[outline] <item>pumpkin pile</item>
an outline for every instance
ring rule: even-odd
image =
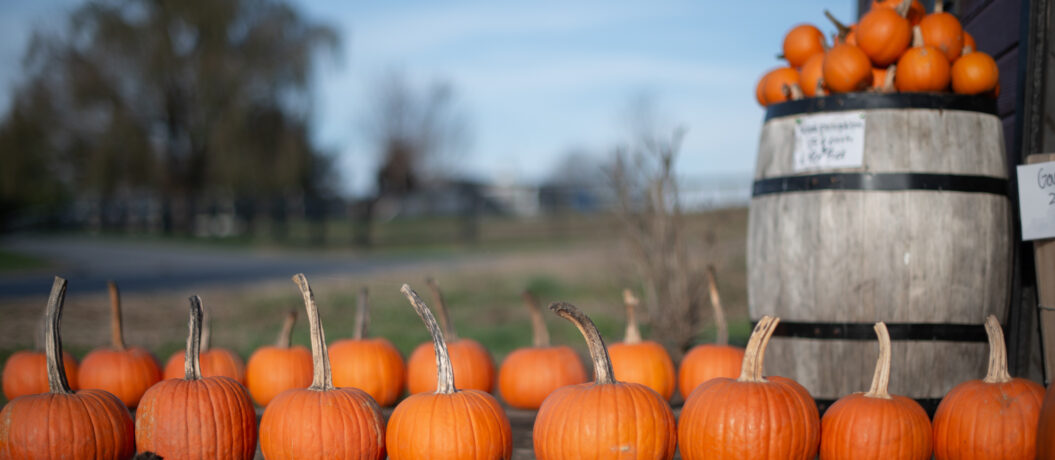
[[[756,85],[756,99],[762,106],[810,97],[820,97],[836,93],[867,92],[952,92],[957,94],[998,96],[999,92],[999,72],[996,62],[990,55],[977,50],[973,37],[964,30],[958,18],[942,9],[942,2],[936,2],[934,11],[927,15],[919,0],[874,0],[869,11],[856,24],[845,25],[825,10],[826,15],[836,29],[830,45],[821,29],[811,24],[801,24],[792,28],[785,36],[782,57],[788,65],[767,71]]]

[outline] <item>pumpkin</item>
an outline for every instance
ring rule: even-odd
[[[462,389],[474,389],[489,392],[493,389],[495,374],[494,362],[489,352],[478,341],[458,337],[453,324],[449,318],[448,311],[441,292],[435,281],[430,278],[427,283],[433,294],[440,322],[444,332],[454,372]],[[410,394],[430,392],[436,387],[437,370],[432,342],[425,342],[414,349],[407,362],[407,386]]]
[[[898,68],[895,78],[895,87],[902,92],[936,92],[943,91],[949,86],[951,69],[948,60],[940,51],[933,47],[924,45],[911,48],[902,55],[897,64]],[[915,31],[917,38],[917,43],[921,41],[918,27]]]
[[[911,0],[911,2],[904,0],[874,0],[870,9],[886,8],[894,10],[907,19],[911,26],[918,25],[926,14],[925,6],[918,0]]]
[[[756,85],[756,92],[755,90],[756,99],[759,105],[766,106],[767,104],[763,96],[763,91],[766,77],[770,74],[768,72],[761,77]]]
[[[333,384],[324,331],[312,291],[305,276],[297,273],[293,278],[303,297],[310,329],[313,370],[312,385],[305,389],[289,389],[279,394],[267,405],[260,423],[260,447],[264,457],[270,460],[320,460],[336,458],[383,459],[385,455],[385,435],[384,420],[379,407],[369,395],[357,388],[336,388]]]
[[[444,459],[510,459],[512,455],[512,438],[510,422],[495,398],[482,390],[458,390],[455,384],[457,376],[451,362],[443,332],[428,307],[408,285],[404,284],[401,290],[425,324],[432,338],[437,366],[436,387],[434,392],[413,394],[401,402],[391,414],[387,428],[387,442],[389,458],[393,460]]]
[[[682,458],[688,460],[722,458],[781,460],[803,460],[816,458],[820,436],[820,422],[817,409],[806,389],[791,379],[781,378],[765,379],[762,375],[765,348],[780,319],[764,315],[754,329],[747,345],[740,375],[737,379],[715,378],[696,387],[686,400],[681,413],[678,429]]]
[[[150,452],[163,458],[196,459],[235,459],[250,460],[255,456],[257,441],[256,416],[253,404],[245,387],[235,379],[227,376],[204,376],[200,364],[200,350],[203,344],[203,308],[199,296],[191,296],[190,301],[189,335],[187,340],[184,378],[166,379],[151,387],[143,396],[136,412],[135,439],[138,452]]]
[[[896,74],[896,64],[885,68],[872,68],[873,81],[872,88],[874,91],[887,93],[897,91],[894,85],[894,81]]]
[[[962,53],[964,46],[964,34],[962,26],[958,19],[950,13],[940,11],[940,1],[935,4],[935,12],[924,17],[918,26],[921,31],[923,42],[926,46],[931,46],[941,51],[950,63],[955,61]]]
[[[46,356],[43,350],[43,337],[47,327],[46,316],[42,316],[38,334],[35,334],[35,350],[31,351],[26,350],[18,351],[9,356],[2,371],[2,389],[4,395],[9,401],[24,395],[45,393],[49,391]],[[78,365],[72,354],[64,351],[62,355],[69,385],[71,389],[75,390],[79,388],[77,383]]]
[[[694,346],[683,358],[678,373],[679,390],[683,398],[687,398],[690,393],[700,384],[717,377],[734,378],[738,376],[741,368],[744,352],[744,348],[728,345],[728,328],[717,287],[714,266],[709,266],[706,271],[711,304],[714,312],[715,322],[717,331],[715,344],[706,344]]]
[[[551,346],[548,331],[538,302],[534,295],[525,290],[523,297],[531,316],[533,335],[533,346],[516,349],[508,355],[499,368],[498,379],[499,392],[506,403],[514,408],[537,410],[548,395],[558,388],[570,385],[585,383],[587,379],[586,371],[577,353],[568,346]]]
[[[119,293],[115,283],[109,282],[111,306],[111,335],[112,343],[110,347],[94,349],[82,361],[78,377],[81,388],[102,389],[114,394],[130,408],[135,408],[144,392],[162,379],[162,373],[156,358],[143,347],[133,346],[126,346],[123,337],[121,310]]]
[[[262,347],[256,350],[250,357],[246,366],[246,380],[248,391],[258,406],[266,407],[273,398],[286,390],[304,388],[311,384],[313,376],[313,368],[311,352],[302,345],[291,346],[291,337],[297,314],[295,310],[291,310],[287,315],[275,345]]]
[[[242,360],[236,353],[224,348],[211,348],[211,321],[209,313],[205,313],[204,324],[201,336],[200,364],[202,375],[206,377],[219,376],[229,377],[245,385],[245,366]],[[167,362],[163,374],[163,379],[179,379],[184,377],[185,371],[184,352],[175,352]]]
[[[330,345],[329,352],[334,385],[338,387],[352,387],[361,389],[371,396],[382,407],[392,406],[403,393],[406,372],[404,361],[400,353],[391,342],[384,338],[369,338],[367,333],[369,322],[368,295],[365,288],[360,291],[354,338],[339,340]]]
[[[840,44],[832,48],[825,56],[822,65],[822,77],[828,89],[834,92],[841,93],[859,91],[866,89],[872,85],[873,80],[872,67],[867,56],[856,46],[845,44]]]
[[[822,53],[812,56],[803,66],[799,78],[799,86],[806,97],[813,97],[825,95],[825,87],[823,77],[823,63],[826,55]]]
[[[664,347],[655,341],[643,340],[638,327],[635,310],[640,302],[629,289],[623,291],[627,320],[626,330],[623,342],[614,344],[608,347],[608,351],[616,379],[623,382],[640,383],[654,390],[667,400],[673,395],[677,382],[675,366],[670,356]]]
[[[133,420],[124,404],[116,397],[106,391],[91,389],[74,392],[69,385],[64,367],[60,329],[60,321],[67,283],[64,279],[56,277],[47,303],[44,344],[47,366],[48,392],[16,397],[0,410],[0,459],[34,459],[45,460],[65,458],[76,459],[122,460],[131,457],[135,452]]]
[[[819,29],[812,25],[806,24],[801,24],[794,27],[786,34],[783,44],[783,56],[787,61],[791,67],[797,68],[802,66],[809,58],[816,54],[824,52],[826,47],[823,34]]]
[[[1049,385],[1042,403],[1036,435],[1037,439],[1036,458],[1045,460],[1055,458],[1055,385]]]
[[[968,32],[964,31],[964,46],[963,50],[962,55],[965,55],[977,50],[977,46],[974,38]]]
[[[928,415],[917,402],[907,397],[888,394],[891,353],[890,337],[885,323],[879,322],[874,327],[879,338],[880,352],[870,390],[866,393],[856,393],[842,397],[828,408],[821,422],[822,427],[820,458],[826,460],[865,458],[881,459],[886,458],[909,460],[930,460],[932,451],[931,427]]]
[[[836,27],[837,31],[834,42],[834,44],[846,43],[847,44],[856,45],[856,24],[847,25],[838,20],[829,10],[825,9],[824,14],[829,21]]]
[[[762,97],[766,105],[783,102],[791,99],[790,87],[793,85],[797,86],[799,81],[799,72],[793,68],[787,67],[775,69],[763,77]]]
[[[982,94],[994,91],[999,81],[999,69],[994,59],[984,52],[972,52],[957,59],[951,69],[951,78],[953,91],[959,94]]]
[[[864,15],[859,22],[855,34],[856,41],[858,46],[876,67],[886,67],[897,60],[910,45],[912,37],[912,29],[910,23],[893,9],[887,8],[876,8]]]
[[[543,460],[602,458],[653,459],[671,459],[675,454],[677,434],[673,412],[665,399],[645,385],[618,381],[601,335],[591,319],[571,304],[559,302],[550,305],[550,310],[574,324],[585,338],[594,368],[595,382],[562,387],[548,396],[537,413],[533,429],[533,440],[536,459]]]
[[[990,349],[988,372],[984,379],[967,381],[956,386],[943,398],[935,413],[933,422],[934,454],[938,460],[949,460],[982,458],[994,460],[1026,460],[1035,458],[1037,443],[1037,429],[1044,389],[1040,384],[1022,378],[1012,378],[1008,372],[1005,342],[999,322],[995,316],[989,315],[985,323]]]

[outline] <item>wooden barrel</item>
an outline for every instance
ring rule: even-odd
[[[766,373],[791,377],[807,387],[823,409],[837,398],[869,388],[878,352],[873,323],[885,321],[894,339],[890,391],[917,399],[930,411],[955,384],[985,376],[987,348],[983,322],[988,313],[1006,320],[1011,271],[1010,205],[1001,125],[992,99],[940,94],[849,94],[787,102],[768,108],[760,142],[749,216],[748,259],[749,308],[753,321],[767,314],[783,319],[767,350]],[[864,139],[855,159],[855,139]]]

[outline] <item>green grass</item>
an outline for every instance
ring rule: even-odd
[[[48,261],[30,256],[7,250],[0,249],[0,272],[7,272],[28,270],[45,268],[49,266]]]

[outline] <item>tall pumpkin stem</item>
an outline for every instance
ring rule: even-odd
[[[287,349],[291,346],[292,332],[297,319],[297,310],[290,310],[285,317],[282,327],[275,343],[275,347],[283,349]]]
[[[365,287],[361,288],[358,296],[357,311],[353,336],[353,339],[357,340],[361,340],[368,337],[368,329],[370,320],[368,300],[368,289]]]
[[[710,299],[714,313],[714,318],[717,331],[716,334],[716,343],[723,346],[728,344],[728,325],[725,316],[718,289],[717,290],[716,272],[714,267],[711,265],[707,267],[706,272]]]
[[[766,315],[759,320],[754,329],[745,348],[740,377],[737,380],[741,382],[765,382],[763,375],[765,349],[771,336],[775,329],[779,319]]]
[[[68,394],[73,394],[68,381],[63,359],[62,346],[60,334],[60,322],[67,285],[67,281],[60,277],[55,277],[47,305],[45,316],[44,343],[49,389],[49,393]]]
[[[458,391],[455,386],[453,370],[444,334],[428,306],[407,284],[403,284],[400,291],[410,302],[415,311],[425,324],[433,340],[437,369],[437,383],[436,394],[452,394]]]
[[[640,302],[630,289],[624,289],[623,296],[626,312],[627,321],[624,339],[624,343],[631,344],[641,343],[642,338],[636,317],[636,310]]]
[[[989,315],[986,320],[985,327],[987,333],[990,351],[987,375],[982,381],[986,383],[1006,383],[1012,380],[1007,368],[1006,346],[1002,329],[996,315]]]
[[[895,11],[904,18],[907,18],[908,13],[911,8],[912,0],[902,0],[900,4],[895,7]]]
[[[332,380],[332,375],[324,332],[313,292],[304,274],[300,273],[293,276],[293,280],[297,285],[302,295],[304,301],[310,328],[311,345],[313,362],[313,380],[309,390],[320,391],[335,390]]]
[[[118,286],[114,281],[108,281],[108,286],[111,308],[111,322],[112,344],[113,348],[122,351],[126,349],[126,345],[123,336],[123,324],[120,297]]]
[[[188,326],[189,333],[186,345],[184,368],[185,368],[185,380],[192,381],[202,379],[200,364],[200,354],[202,342],[203,330],[204,311],[200,297],[196,295],[190,297],[189,320]]]
[[[537,348],[550,347],[550,338],[546,324],[537,298],[529,291],[525,290],[522,294],[525,304],[529,310],[531,316],[533,332],[533,346]]]
[[[933,13],[940,13],[944,12],[944,2],[941,0],[935,0],[934,4]]]
[[[439,286],[433,278],[430,277],[425,280],[435,300],[435,308],[437,312],[440,325],[447,341],[453,342],[458,340],[455,328],[449,316],[449,313]]]
[[[884,76],[884,80],[882,88],[882,91],[888,93],[895,92],[895,81],[897,69],[897,64],[892,64],[888,67]]]
[[[874,398],[891,399],[888,389],[890,374],[891,348],[891,343],[889,333],[885,323],[879,321],[874,327],[878,337],[880,350],[872,383],[870,389],[864,396]]]
[[[838,38],[841,39],[845,38],[847,34],[851,31],[850,27],[840,21],[826,8],[823,13],[828,20],[835,26],[838,32]]]
[[[561,317],[570,321],[579,329],[586,341],[594,367],[595,384],[611,384],[618,383],[615,379],[610,358],[603,339],[592,320],[573,305],[565,302],[555,302],[549,305],[549,309]]]
[[[912,47],[923,47],[924,43],[921,29],[919,25],[917,25],[912,28],[913,39],[912,40]]]

